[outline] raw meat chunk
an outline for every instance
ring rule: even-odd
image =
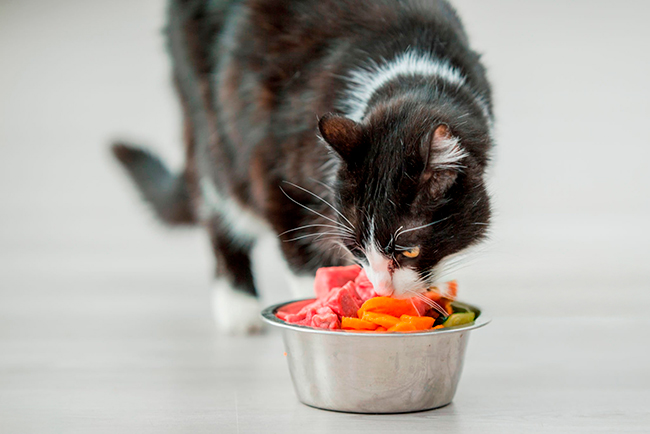
[[[315,294],[317,298],[323,298],[334,288],[339,288],[345,285],[347,282],[355,280],[362,269],[357,265],[352,265],[350,266],[321,268],[317,270],[314,283]]]

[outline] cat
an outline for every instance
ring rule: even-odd
[[[208,230],[217,262],[213,301],[217,323],[224,333],[243,334],[259,330],[259,302],[250,260],[251,247],[262,235],[275,233],[295,296],[312,296],[313,277],[319,267],[360,263],[380,296],[407,297],[432,285],[445,261],[485,238],[492,212],[484,178],[493,144],[491,133],[493,117],[490,86],[478,55],[469,46],[468,38],[454,9],[444,0],[170,0],[166,33],[174,80],[183,108],[187,166],[180,174],[172,174],[155,155],[126,143],[114,144],[113,151],[162,221],[171,224],[202,224]]]

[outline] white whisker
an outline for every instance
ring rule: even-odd
[[[277,235],[280,236],[303,229],[317,227],[325,227],[340,230],[342,229],[338,226],[323,224],[309,224],[311,225],[306,225],[292,229],[286,231],[279,234]],[[347,234],[353,235],[353,233],[349,231],[344,232]]]
[[[354,239],[342,236],[338,233],[331,232],[328,232],[324,233],[314,233],[301,236],[286,240],[283,240],[283,242],[288,242],[295,241],[311,237],[322,237],[328,235],[334,235],[341,239],[345,239],[352,240]]]
[[[424,225],[409,229],[403,230],[396,235],[395,240],[401,235],[405,234],[406,233],[418,230],[431,226],[446,220],[452,217],[454,215],[451,215],[444,218]]]
[[[333,188],[327,184],[317,179],[313,178],[309,178],[310,180],[319,184],[325,188],[329,191],[334,194],[335,192]]]
[[[412,294],[417,298],[424,302],[426,304],[433,308],[443,315],[444,317],[448,316],[448,314],[446,310],[436,302],[419,293],[409,290],[406,291]]]
[[[318,195],[302,187],[288,181],[282,181],[297,188],[311,195],[320,200],[327,205],[333,210],[341,217],[350,225],[350,230],[354,230],[355,228],[354,226],[343,214],[327,201]]]
[[[285,190],[280,186],[280,189],[287,198],[296,204],[309,211],[335,224],[339,225],[347,230],[351,230],[348,228],[340,223],[328,217],[327,217],[320,213],[300,203],[287,194]]]
[[[407,246],[395,245],[395,248],[398,250],[411,250],[417,248],[414,246],[409,247]]]
[[[400,226],[395,232],[394,236],[393,237],[393,241],[396,240],[399,235],[399,233],[403,228],[403,226]]]
[[[409,300],[414,309],[418,314],[418,316],[421,316],[418,310],[413,301],[413,297],[409,298]]]

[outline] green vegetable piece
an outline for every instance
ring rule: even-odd
[[[446,319],[444,323],[443,322],[444,327],[451,327],[463,325],[471,323],[475,320],[475,312],[465,312],[463,313],[455,313],[451,315]]]

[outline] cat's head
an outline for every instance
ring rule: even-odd
[[[335,183],[341,223],[352,227],[353,236],[342,239],[345,245],[365,269],[378,294],[409,298],[411,291],[422,292],[435,281],[443,260],[479,242],[485,235],[490,217],[489,199],[483,180],[490,140],[485,124],[469,119],[457,120],[457,114],[443,115],[419,104],[408,102],[380,107],[359,123],[338,115],[325,115],[320,119],[319,128],[322,137],[341,159]]]

